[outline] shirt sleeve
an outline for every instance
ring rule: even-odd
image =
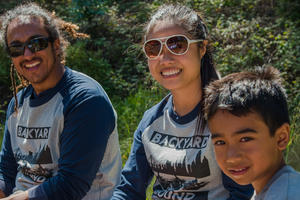
[[[81,101],[77,100],[74,104],[65,110],[64,129],[60,137],[60,157],[58,163],[58,171],[57,175],[52,177],[39,186],[29,190],[29,199],[32,200],[46,199],[65,200],[74,199],[74,200],[83,198],[89,190],[98,170],[104,155],[108,140],[116,125],[114,112],[110,103],[104,96],[96,96]]]
[[[134,139],[129,157],[122,171],[121,178],[121,182],[119,186],[115,190],[113,195],[112,200],[135,200],[146,199],[146,190],[151,181],[153,177],[153,173],[148,163],[145,152],[143,144],[141,139],[142,129],[140,128],[141,122],[134,135]]]
[[[226,200],[248,200],[252,197],[254,190],[251,184],[247,185],[240,185],[236,183],[230,178],[222,172],[222,178],[224,187],[229,191],[229,198]]]
[[[14,156],[13,153],[11,145],[10,134],[8,128],[8,119],[11,114],[12,114],[14,106],[14,101],[12,100],[9,105],[7,111],[7,113],[5,125],[4,136],[2,143],[2,145],[0,155],[0,188],[5,194],[7,196],[11,194],[13,189],[15,186],[15,180],[17,172],[17,164]]]

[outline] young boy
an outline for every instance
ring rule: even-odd
[[[208,125],[211,132],[217,161],[224,173],[241,185],[252,184],[255,190],[252,200],[293,200],[300,199],[300,174],[291,167],[285,164],[282,151],[287,147],[289,139],[289,133],[290,129],[287,103],[285,92],[281,84],[281,80],[279,75],[279,71],[271,67],[259,68],[252,72],[243,72],[231,74],[221,79],[210,84],[206,90],[205,105],[205,116],[208,121]]]

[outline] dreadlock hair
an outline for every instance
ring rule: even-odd
[[[246,71],[238,73],[234,73],[226,76],[225,77],[210,84],[205,91],[205,117],[207,120],[211,119],[218,110],[225,110],[238,117],[247,115],[251,112],[254,112],[260,115],[270,131],[271,136],[273,136],[278,128],[285,123],[290,123],[289,118],[286,94],[282,85],[282,81],[278,70],[272,67],[259,67],[252,71]]]
[[[198,13],[190,8],[183,5],[177,4],[171,4],[169,5],[163,5],[159,7],[145,27],[144,41],[146,41],[148,35],[152,32],[154,27],[158,24],[162,22],[167,22],[177,25],[182,28],[188,33],[192,36],[192,39],[199,39],[211,41],[210,40],[208,33],[207,27],[202,16]],[[207,85],[211,82],[220,78],[214,65],[212,53],[212,48],[209,43],[206,48],[206,52],[201,60],[201,67],[200,71],[201,75],[201,88],[202,92]],[[195,134],[203,134],[206,124],[202,110],[203,110],[203,100],[201,100],[200,105],[195,132]],[[198,44],[198,48],[202,48],[204,43],[200,42]]]
[[[86,34],[76,32],[80,28],[76,25],[65,21],[56,16],[54,12],[52,13],[42,8],[36,3],[28,3],[23,5],[20,5],[6,12],[1,16],[0,21],[0,40],[3,46],[8,50],[7,37],[7,32],[9,24],[14,20],[17,19],[20,21],[17,23],[26,23],[30,19],[35,18],[42,19],[44,24],[45,29],[49,35],[50,38],[54,41],[59,38],[60,44],[60,53],[58,57],[60,63],[65,64],[65,50],[69,44],[64,33],[68,33],[73,39],[80,38],[86,38],[90,37]],[[12,63],[10,69],[10,78],[11,78],[13,94],[15,99],[15,110],[17,113],[18,104],[17,97],[17,93],[19,88],[27,86],[30,84],[23,76],[18,74]],[[17,86],[16,81],[16,75],[20,81],[20,85]],[[53,43],[50,44],[53,45]]]

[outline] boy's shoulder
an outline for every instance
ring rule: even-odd
[[[251,199],[254,200],[286,200],[284,199],[293,200],[299,200],[300,192],[299,188],[300,184],[300,173],[295,170],[290,166],[286,165],[276,173],[260,194],[255,196],[256,197]]]
[[[283,173],[283,178],[286,182],[287,188],[287,199],[292,200],[294,200],[299,199],[300,195],[300,189],[299,191],[300,183],[300,173],[292,168],[291,166],[286,166],[288,169],[286,173],[284,175]]]

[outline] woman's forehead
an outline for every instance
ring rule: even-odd
[[[177,34],[184,35],[189,36],[189,35],[186,30],[182,27],[174,23],[173,23],[162,21],[163,22],[159,22],[155,25],[152,28],[149,32],[146,37],[146,41],[147,40],[155,38],[159,38],[166,37],[172,35],[179,35]]]

